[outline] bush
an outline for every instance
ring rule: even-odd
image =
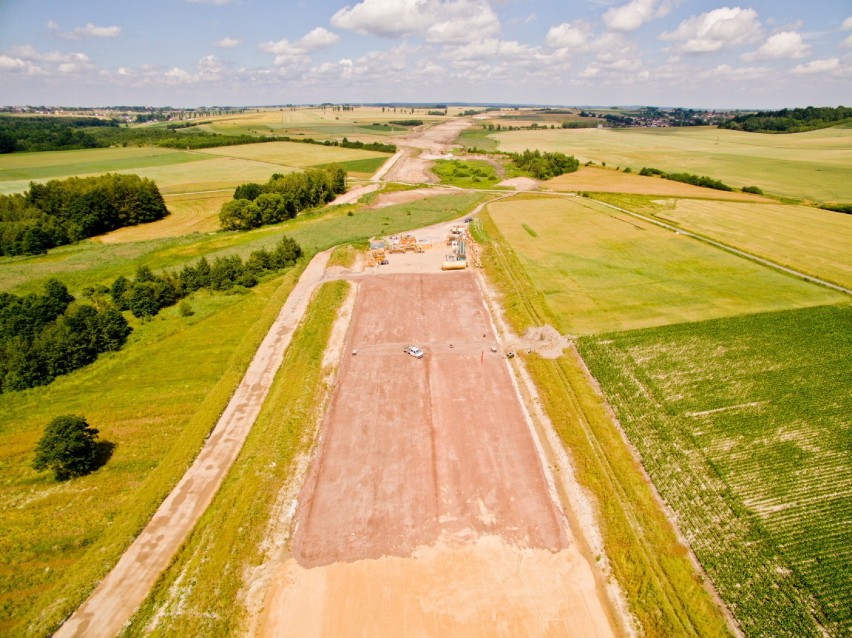
[[[763,195],[763,193],[762,189],[756,186],[748,186],[742,188],[742,192],[747,193],[755,194],[759,195]]]
[[[83,416],[65,415],[56,418],[48,424],[43,435],[36,448],[36,453],[32,466],[37,471],[52,470],[56,480],[63,480],[87,474],[96,469],[99,461],[98,430],[90,427]]]

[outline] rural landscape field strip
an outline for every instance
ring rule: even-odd
[[[639,219],[635,215],[583,198],[569,198],[540,195],[523,195],[488,205],[489,214],[509,242],[554,313],[559,331],[575,335],[642,327],[744,313],[839,302],[847,298],[840,293],[815,286],[657,225],[656,220]],[[533,237],[523,223],[537,234]]]
[[[852,129],[836,127],[792,135],[771,135],[719,129],[712,127],[664,128],[612,128],[604,129],[530,130],[493,133],[488,136],[499,141],[500,151],[520,152],[528,148],[573,154],[583,162],[589,161],[610,166],[631,167],[634,172],[646,166],[669,171],[681,171],[710,176],[736,187],[756,185],[768,193],[792,198],[822,201],[852,201],[852,182],[848,178],[849,167],[852,163]]]
[[[297,457],[311,447],[314,428],[326,403],[328,372],[323,355],[336,315],[350,287],[346,281],[323,283],[311,302],[303,322],[296,331],[264,405],[235,463],[210,506],[140,609],[123,629],[120,636],[192,636],[233,635],[246,631],[249,625],[245,589],[252,589],[266,568],[263,562],[275,559],[279,542],[271,543],[267,535],[278,514],[274,511],[281,492],[292,478]]]
[[[844,287],[852,290],[852,261],[848,258],[852,251],[852,216],[811,207],[774,204],[713,203],[695,200],[676,200],[673,206],[654,214],[658,218],[677,226],[720,241],[775,263]]]
[[[196,459],[154,515],[149,523],[123,555],[116,566],[98,586],[88,600],[76,610],[57,632],[56,636],[86,636],[93,632],[106,635],[115,634],[144,599],[211,501],[239,452],[262,406],[294,333],[304,313],[311,295],[323,275],[328,253],[320,253],[315,256],[305,269],[259,348],[229,403]]]
[[[852,305],[844,304],[582,338],[579,348],[605,391],[661,494],[676,512],[680,528],[748,636],[797,636],[844,635],[852,622],[848,568],[852,553],[852,470],[848,416],[852,411],[847,383],[852,371]]]
[[[575,353],[568,353],[556,360],[545,359],[535,354],[522,357],[536,385],[542,404],[571,457],[577,479],[593,496],[609,565],[629,603],[631,613],[645,636],[664,638],[675,635],[703,637],[730,635],[724,616],[697,577],[690,559],[621,434]],[[552,320],[552,314],[515,255],[487,214],[482,214],[475,225],[475,235],[487,248],[484,259],[487,275],[500,291],[507,319],[517,334]]]

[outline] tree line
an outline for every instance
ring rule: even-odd
[[[180,272],[167,271],[157,275],[146,265],[140,265],[132,279],[121,276],[114,281],[109,289],[109,295],[116,308],[129,311],[137,318],[149,318],[158,314],[161,309],[171,306],[199,289],[225,291],[240,286],[247,288],[254,287],[261,276],[291,268],[302,255],[302,249],[294,239],[284,236],[271,251],[263,249],[252,252],[245,262],[237,255],[217,256],[211,264],[204,256],[193,264],[186,264]]]
[[[736,116],[718,127],[721,128],[751,132],[774,133],[790,133],[803,132],[837,125],[852,120],[852,107],[839,106],[835,107],[814,107],[810,106],[805,108],[783,109],[776,111],[766,111]]]
[[[532,174],[536,179],[545,180],[567,173],[576,171],[579,167],[579,162],[574,156],[570,156],[557,152],[551,153],[547,152],[543,153],[538,150],[532,151],[528,149],[521,153],[508,153],[509,156],[517,167]]]
[[[52,279],[44,283],[44,294],[29,294],[23,297],[0,291],[0,392],[14,391],[47,384],[55,378],[93,362],[101,352],[118,350],[123,346],[131,329],[121,312],[110,303],[97,306],[77,302],[60,281]]]
[[[71,243],[126,226],[155,221],[169,214],[157,185],[151,180],[134,175],[107,174],[102,176],[82,178],[74,177],[62,180],[52,180],[42,184],[32,183],[25,194],[0,195],[0,255],[41,254],[54,247]]]
[[[249,183],[238,186],[234,194],[234,199],[223,204],[219,215],[222,228],[226,230],[246,230],[291,219],[303,210],[328,203],[338,194],[346,191],[346,172],[341,166],[334,166],[324,169],[309,169],[301,173],[273,174],[266,184]]]
[[[643,167],[638,174],[645,176],[659,176],[665,179],[723,191],[733,191],[733,188],[714,178],[686,173],[668,173],[656,168]],[[756,192],[753,190],[745,192]],[[749,187],[753,189],[757,187]]]

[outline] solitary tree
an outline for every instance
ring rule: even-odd
[[[74,415],[64,415],[56,418],[48,424],[43,435],[36,448],[36,455],[32,466],[36,471],[53,470],[56,480],[62,480],[86,474],[97,468],[98,462],[98,446],[97,442],[98,430],[90,427],[85,418]]]

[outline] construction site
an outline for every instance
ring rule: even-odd
[[[440,263],[438,267],[442,270],[463,270],[469,267],[481,268],[478,248],[470,233],[469,223],[465,222],[424,229],[417,235],[412,234],[396,235],[371,239],[365,262],[365,268],[370,269],[388,267],[401,256],[410,255],[423,255],[428,252],[431,258],[422,260],[432,264],[440,257]]]

